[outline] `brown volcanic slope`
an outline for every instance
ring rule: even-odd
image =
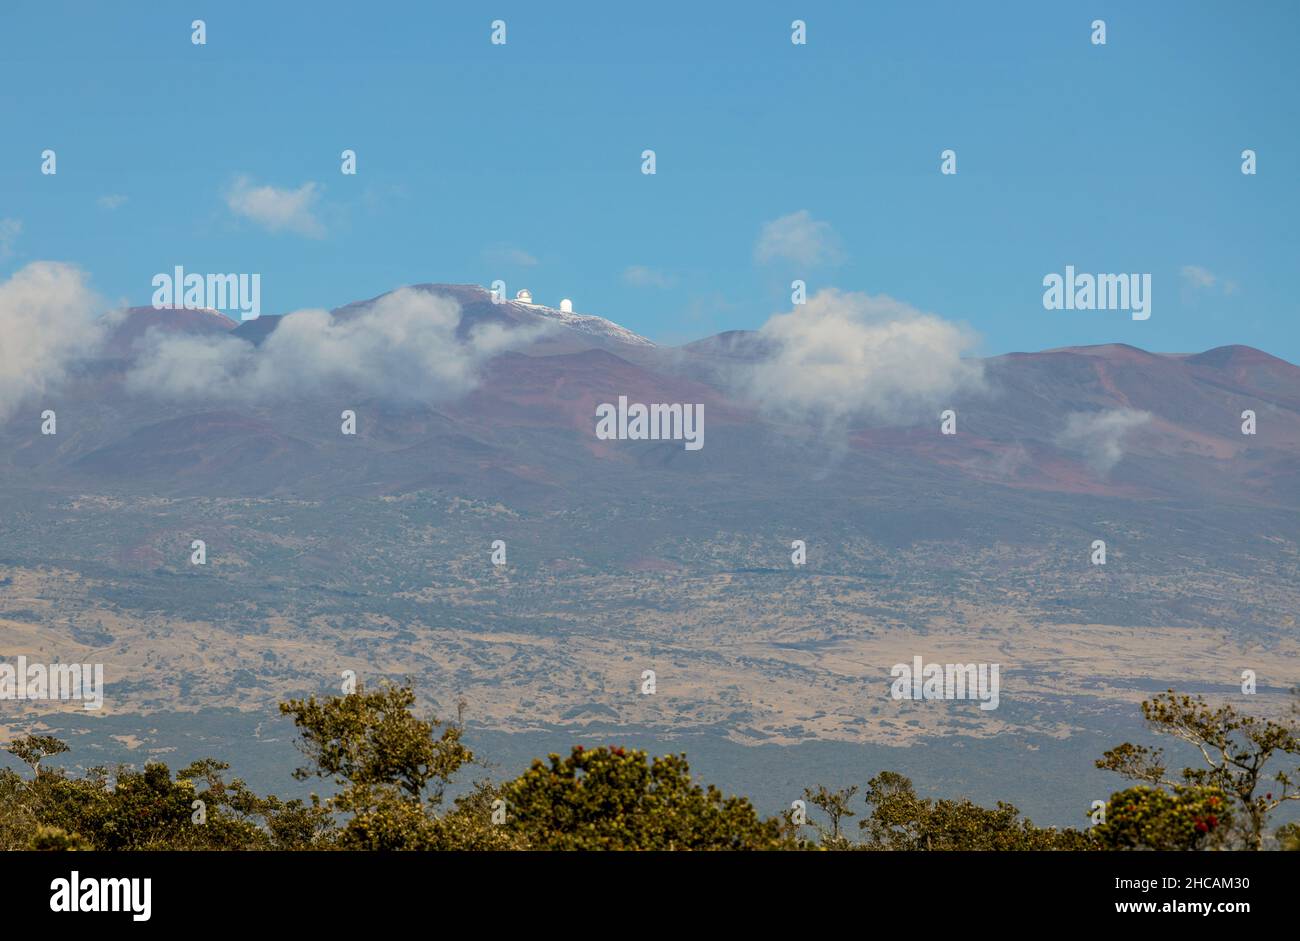
[[[1051,445],[1066,413],[1121,408],[1151,413],[1151,420],[1125,437],[1125,458],[1104,481],[1084,467],[1074,481],[1093,479],[1096,486],[1128,486],[1146,493],[1296,505],[1300,487],[1300,368],[1247,347],[1224,347],[1196,356],[1158,355],[1119,344],[998,357],[986,362],[995,397],[970,409],[965,429],[1000,441],[1025,440]],[[1241,413],[1248,409],[1257,413],[1258,433],[1250,437],[1241,433]]]
[[[159,331],[165,334],[183,334],[195,336],[219,336],[235,330],[238,324],[217,311],[204,309],[135,307],[111,316],[105,323],[108,328],[105,346],[106,353],[111,356],[124,357],[132,355],[148,331]]]
[[[176,403],[125,390],[121,355],[87,369],[58,394],[59,435],[45,438],[27,410],[0,427],[0,654],[103,659],[111,675],[110,708],[125,713],[222,707],[271,711],[279,697],[332,687],[344,667],[367,677],[413,675],[445,713],[464,692],[485,724],[512,731],[549,726],[717,731],[737,741],[910,742],[929,735],[1069,734],[1110,720],[1161,685],[1230,693],[1245,667],[1260,672],[1262,708],[1279,709],[1277,691],[1300,678],[1295,639],[1300,567],[1300,368],[1255,350],[1232,346],[1197,354],[1154,354],[1120,345],[1009,354],[985,361],[986,389],[955,399],[960,433],[942,437],[937,416],[906,427],[859,421],[828,430],[765,416],[727,392],[726,369],[765,352],[751,334],[729,334],[670,351],[561,327],[487,363],[475,392],[439,405],[389,403],[350,390],[277,402]],[[1005,705],[993,714],[888,699],[888,666],[913,655],[1005,664]],[[705,404],[706,448],[688,453],[679,442],[596,442],[594,405],[618,397]],[[1122,458],[1104,474],[1062,436],[1069,416],[1117,408],[1151,415],[1122,439]],[[273,317],[228,328],[203,316],[166,323],[226,343],[275,330]],[[460,287],[467,319],[540,317],[527,307],[486,303],[480,290]],[[647,666],[659,671],[659,697],[639,697],[636,680]],[[487,559],[492,539],[507,540],[510,564],[498,571]],[[190,539],[207,540],[209,565],[188,565]],[[342,407],[358,410],[358,436],[338,434]],[[1088,565],[1089,545],[1107,539],[1108,565]],[[807,540],[808,565],[790,565],[791,540]],[[1258,413],[1259,434],[1240,435],[1242,410]]]
[[[765,353],[754,334],[737,331],[670,350],[623,343],[614,326],[603,336],[550,324],[548,332],[487,364],[477,389],[459,401],[428,406],[396,405],[340,389],[337,396],[272,403],[174,403],[124,389],[124,366],[91,367],[60,396],[60,436],[44,440],[33,423],[14,420],[0,430],[0,480],[40,468],[42,486],[85,490],[100,484],[180,494],[328,492],[344,482],[352,493],[387,493],[446,485],[486,499],[497,484],[554,504],[571,488],[594,494],[606,488],[678,486],[674,473],[685,474],[698,494],[769,480],[779,489],[802,485],[787,465],[793,451],[833,476],[857,480],[869,493],[877,481],[963,484],[1066,494],[1244,502],[1292,507],[1300,503],[1300,368],[1254,349],[1230,346],[1193,355],[1161,355],[1118,344],[999,356],[985,361],[986,389],[944,404],[959,413],[959,435],[939,436],[937,415],[928,423],[889,427],[862,421],[834,430],[835,440],[788,421],[765,417],[729,394],[726,369]],[[622,394],[636,401],[705,403],[706,449],[689,455],[662,442],[597,442],[593,433],[595,405]],[[136,349],[150,330],[257,343],[274,331],[277,318],[267,316],[238,325],[213,312],[134,309],[124,315],[110,333],[106,355],[117,358]],[[1150,419],[1123,437],[1123,460],[1104,474],[1062,436],[1069,415],[1112,409],[1149,413]],[[463,305],[462,331],[486,322],[534,326],[546,319],[526,305],[495,304],[475,285],[420,285],[416,289],[444,293]],[[358,408],[363,417],[357,439],[340,440],[337,417],[343,407]],[[1240,413],[1248,408],[1258,415],[1259,434],[1240,435]],[[647,477],[638,483],[613,472],[611,460]],[[335,316],[355,317],[374,301],[340,307]]]

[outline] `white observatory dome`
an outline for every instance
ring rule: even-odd
[[[571,300],[567,298],[561,300],[559,308],[561,312],[568,313],[573,313],[573,305]]]
[[[520,303],[531,304],[534,302],[530,291],[526,289],[522,289],[517,292],[515,301]]]

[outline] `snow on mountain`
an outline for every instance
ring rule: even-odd
[[[599,316],[574,313],[537,304],[509,301],[509,305],[586,334],[608,338],[631,345],[647,347],[657,346],[651,340],[633,332],[622,326]]]

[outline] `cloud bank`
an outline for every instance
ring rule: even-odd
[[[93,352],[100,342],[101,332],[94,318],[103,308],[103,301],[88,286],[86,276],[78,269],[65,263],[42,261],[28,264],[0,285],[0,421],[8,420],[19,408],[54,389],[68,374],[77,361]]]
[[[481,325],[464,338],[456,335],[462,310],[454,300],[408,287],[385,295],[353,317],[336,318],[324,310],[303,310],[286,315],[260,346],[230,336],[208,337],[178,336],[153,332],[146,337],[146,349],[126,379],[129,390],[170,398],[226,398],[262,401],[344,391],[401,401],[432,402],[451,400],[471,391],[478,383],[481,367],[492,356],[533,338],[545,328],[510,328],[495,324]]]
[[[774,316],[759,330],[760,346],[771,351],[765,358],[738,368],[732,379],[738,393],[765,411],[794,419],[813,418],[825,427],[861,417],[893,423],[907,423],[927,417],[938,419],[936,408],[949,407],[955,394],[983,389],[983,364],[962,358],[975,344],[975,336],[963,327],[889,297],[827,289],[819,292],[791,312]]]

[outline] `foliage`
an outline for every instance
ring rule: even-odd
[[[318,700],[314,697],[281,703],[281,713],[292,715],[301,737],[300,747],[311,764],[293,772],[299,781],[313,776],[332,781],[340,791],[319,805],[329,810],[352,815],[338,837],[341,847],[371,850],[413,850],[442,848],[447,838],[446,827],[439,826],[434,811],[442,803],[445,787],[458,770],[475,759],[471,751],[462,744],[460,725],[443,726],[436,718],[421,720],[411,712],[416,697],[412,687],[387,684],[370,691],[360,686],[354,693]]]
[[[1219,789],[1194,786],[1177,786],[1173,793],[1151,786],[1140,785],[1110,795],[1104,822],[1093,828],[1093,835],[1105,849],[1182,851],[1215,848],[1221,845],[1231,826],[1231,813],[1226,796]]]
[[[821,810],[830,818],[831,828],[829,832],[816,823],[811,824],[818,830],[822,846],[829,849],[843,849],[850,848],[852,844],[842,833],[841,822],[846,818],[856,816],[855,812],[849,809],[848,805],[859,789],[857,784],[834,792],[823,785],[819,785],[816,789],[805,788],[804,796],[807,801]]]
[[[38,825],[26,848],[30,850],[41,851],[85,851],[91,848],[89,843],[75,834],[70,834],[58,827]]]
[[[511,829],[523,836],[531,848],[573,850],[718,850],[773,849],[790,846],[778,819],[761,820],[747,798],[724,796],[713,784],[705,788],[693,782],[684,754],[650,758],[642,751],[605,747],[588,750],[576,745],[566,759],[551,753],[546,764],[536,759],[527,773],[501,787]]]
[[[1039,828],[1026,819],[1020,818],[1018,809],[1000,800],[993,809],[982,807],[966,799],[958,800],[918,798],[908,777],[887,770],[869,780],[865,797],[872,813],[858,824],[866,836],[865,848],[880,850],[993,850],[997,851],[1090,849],[1094,847],[1088,834],[1072,829]]]
[[[1275,834],[1280,849],[1293,852],[1300,851],[1300,822],[1291,822],[1278,828]]]
[[[281,713],[292,715],[302,738],[301,747],[314,766],[295,770],[294,777],[300,780],[313,776],[332,779],[344,789],[344,795],[335,800],[344,811],[367,806],[356,799],[379,798],[379,792],[392,791],[396,796],[419,799],[431,785],[434,789],[428,798],[436,803],[442,799],[442,787],[460,767],[474,759],[472,753],[460,743],[461,729],[449,725],[437,739],[432,734],[441,724],[436,719],[420,720],[410,712],[416,697],[411,687],[387,684],[372,692],[360,687],[354,693],[318,701],[314,695],[306,700],[291,700],[280,705]]]
[[[67,752],[69,749],[67,745],[53,736],[26,735],[7,746],[5,750],[14,755],[33,768],[34,775],[40,776],[40,763],[44,758]]]
[[[206,758],[173,776],[165,763],[150,763],[140,770],[122,767],[111,774],[105,768],[93,768],[80,778],[69,777],[63,769],[44,769],[30,782],[11,772],[0,772],[0,848],[128,850],[182,849],[193,850],[309,849],[320,844],[321,821],[317,818],[314,829],[299,822],[305,813],[300,801],[285,802],[256,796],[238,779],[228,783],[220,776],[226,765]]]
[[[860,787],[804,789],[803,798],[829,821],[797,824],[792,812],[764,820],[748,800],[693,781],[685,755],[654,756],[617,747],[574,748],[566,759],[554,753],[505,783],[478,782],[446,807],[445,788],[476,758],[462,742],[462,727],[415,716],[413,689],[390,684],[341,696],[286,701],[280,710],[294,719],[307,762],[293,776],[327,781],[336,789],[332,797],[287,800],[256,794],[222,762],[207,757],[175,772],[155,761],[138,768],[91,768],[77,776],[42,762],[69,749],[56,737],[24,735],[5,748],[30,768],[30,777],[0,768],[0,849],[77,850],[488,850],[553,849],[682,850],[832,849],[906,850],[1211,849],[1238,844],[1259,849],[1268,812],[1295,794],[1296,772],[1264,770],[1269,759],[1298,753],[1296,724],[1257,719],[1170,692],[1142,705],[1149,723],[1198,746],[1207,767],[1184,769],[1181,782],[1168,779],[1160,751],[1124,743],[1097,763],[1144,782],[1110,796],[1105,822],[1087,831],[1036,827],[1007,802],[987,808],[966,800],[920,798],[908,777],[886,770],[867,781],[857,843],[844,830]],[[1276,830],[1280,847],[1300,851],[1300,822]],[[815,842],[801,835],[804,824],[817,832]]]
[[[1190,785],[1222,791],[1232,805],[1232,823],[1228,843],[1248,849],[1262,849],[1269,814],[1284,801],[1300,799],[1300,767],[1268,773],[1265,766],[1276,756],[1300,757],[1300,727],[1294,717],[1284,723],[1242,714],[1229,703],[1214,709],[1200,696],[1177,695],[1172,689],[1141,704],[1144,718],[1155,731],[1173,736],[1193,746],[1203,758],[1204,767],[1187,767],[1181,771],[1181,780],[1168,776],[1162,749],[1126,743],[1106,752],[1096,765],[1136,780],[1169,788]]]

